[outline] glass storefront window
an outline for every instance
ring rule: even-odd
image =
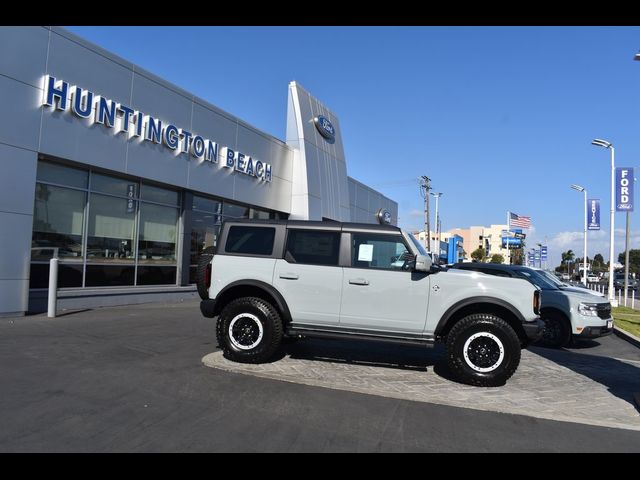
[[[249,207],[246,207],[230,203],[224,202],[222,211],[223,219],[242,219],[249,218]]]
[[[38,162],[32,241],[30,288],[47,288],[49,261],[53,256],[60,258],[59,275],[59,286],[63,288],[74,287],[149,285],[175,285],[178,274],[178,237],[181,197],[181,191],[147,184],[142,180],[121,178],[110,174],[99,173],[94,170],[71,167],[41,158]],[[204,196],[193,195],[191,239],[188,246],[190,255],[189,270],[192,283],[199,255],[207,248],[216,246],[222,219],[260,219],[279,218],[278,213],[208,198]]]
[[[91,178],[91,190],[93,191],[115,195],[126,197],[136,198],[138,190],[138,182],[133,180],[128,180],[106,175],[96,173],[92,173]]]
[[[176,252],[178,209],[159,205],[142,203],[140,207],[140,221],[139,225],[140,231],[138,249],[138,260],[139,264],[145,263],[166,264],[176,264]]]
[[[63,288],[82,287],[83,264],[77,264],[59,263],[58,268],[58,287]],[[48,288],[49,272],[49,262],[44,263],[32,263],[30,270],[30,279],[29,288]]]
[[[134,248],[136,209],[136,202],[130,202],[126,199],[113,197],[97,194],[91,194],[89,209],[89,218],[87,244],[87,262],[110,262],[133,263],[134,259]]]
[[[125,286],[134,284],[135,274],[135,267],[132,265],[112,265],[105,264],[101,265],[86,265],[85,284],[87,286]]]
[[[220,213],[221,206],[221,202],[211,199],[199,196],[193,195],[193,209],[208,212],[216,213]]]
[[[159,285],[176,284],[176,278],[177,268],[174,266],[155,266],[139,265],[137,271],[137,285]]]
[[[193,211],[192,216],[191,245],[191,258],[190,263],[193,265],[197,264],[197,257],[208,247],[216,246],[220,228],[219,224],[216,220],[217,215],[201,212]]]
[[[199,255],[207,248],[216,246],[222,218],[221,214],[223,206],[222,202],[204,197],[193,195],[192,226],[190,244],[190,263],[189,278],[190,283],[196,283],[195,273]]]
[[[153,186],[147,184],[143,184],[141,188],[141,199],[153,202],[165,204],[179,206],[179,196],[177,191],[170,190]]]
[[[64,260],[82,262],[82,238],[84,218],[84,210],[86,202],[86,192],[36,183],[34,215],[32,239],[32,260],[39,260],[46,261],[55,256]]]
[[[262,220],[266,220],[272,218],[274,218],[272,214],[269,213],[271,212],[251,208],[250,211],[249,218],[254,219]]]
[[[87,187],[88,171],[49,162],[39,161],[37,171],[37,180],[39,181],[86,189]]]

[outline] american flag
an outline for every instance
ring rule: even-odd
[[[527,228],[527,229],[531,227],[531,218],[527,216],[523,216],[510,212],[509,217],[509,228],[516,227]]]

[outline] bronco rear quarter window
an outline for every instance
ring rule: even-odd
[[[225,246],[225,252],[235,254],[263,255],[270,256],[273,252],[275,233],[275,228],[271,227],[243,226],[232,226],[229,230]]]

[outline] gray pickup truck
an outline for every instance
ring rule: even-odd
[[[481,386],[502,386],[518,367],[522,348],[541,337],[543,324],[539,318],[540,291],[527,281],[501,278],[454,270],[447,271],[433,265],[427,253],[413,236],[394,226],[348,223],[301,221],[251,221],[229,221],[223,224],[215,252],[202,255],[198,271],[198,289],[202,298],[201,311],[207,317],[216,318],[217,339],[225,357],[234,361],[256,363],[269,361],[285,337],[314,337],[375,340],[429,346],[442,341],[446,346],[448,366],[460,382]]]

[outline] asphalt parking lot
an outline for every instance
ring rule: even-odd
[[[558,351],[536,348],[524,353],[522,365],[505,387],[484,389],[457,384],[448,377],[440,349],[402,351],[379,344],[357,343],[347,347],[336,342],[303,341],[287,347],[280,360],[259,367],[280,369],[278,375],[238,370],[238,364],[228,365],[217,351],[212,321],[201,316],[196,303],[126,306],[67,313],[55,319],[36,316],[0,320],[0,452],[229,451],[640,451],[640,422],[631,394],[640,390],[640,352],[614,336],[590,342],[574,350]],[[206,356],[222,363],[212,368],[202,365]]]

